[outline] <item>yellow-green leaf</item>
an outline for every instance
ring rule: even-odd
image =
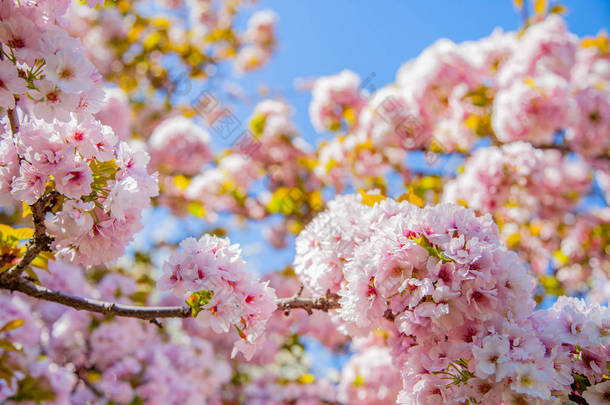
[[[547,6],[547,1],[545,0],[535,0],[534,6],[534,10],[538,15],[542,15],[546,12]]]
[[[184,190],[188,187],[190,183],[190,179],[182,175],[178,175],[174,177],[174,185],[179,188],[179,189]]]
[[[188,204],[188,209],[189,213],[196,217],[201,218],[205,217],[206,211],[205,212],[205,207],[201,204],[197,202],[192,202]]]
[[[20,351],[21,349],[7,339],[0,339],[0,349],[7,351]]]
[[[414,191],[412,186],[409,186],[409,192],[403,194],[396,200],[400,202],[405,201],[406,201],[419,207],[423,207],[424,206],[424,202],[422,198],[417,195]]]
[[[31,214],[32,212],[30,206],[25,202],[23,202],[22,210],[23,212],[22,217],[24,218]]]
[[[34,230],[30,228],[13,228],[9,226],[4,224],[0,224],[0,233],[5,237],[12,237],[18,240],[28,239],[33,238]]]
[[[369,194],[365,191],[361,189],[357,189],[362,197],[362,203],[371,207],[387,198],[386,196],[379,194]]]
[[[258,114],[252,118],[250,122],[250,127],[255,137],[259,137],[262,133],[264,131],[266,119],[266,115],[262,114]]]
[[[314,382],[315,382],[315,377],[311,374],[308,373],[303,375],[298,378],[298,382],[302,384],[310,384]]]
[[[16,329],[20,327],[25,323],[23,319],[17,319],[10,321],[3,325],[0,329],[0,333],[5,332]]]
[[[560,4],[555,4],[557,5],[552,6],[550,10],[549,11],[550,14],[564,14],[568,12],[567,7],[564,6]]]
[[[26,274],[35,281],[38,282],[39,280],[38,276],[37,275],[31,267],[27,267],[25,270]]]

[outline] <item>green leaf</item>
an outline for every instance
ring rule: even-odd
[[[583,375],[578,373],[573,373],[572,375],[574,379],[574,381],[572,384],[572,388],[576,390],[579,394],[582,394],[591,384],[586,376]]]
[[[191,308],[194,319],[203,309],[204,306],[208,304],[214,295],[212,291],[204,290],[203,291],[193,292],[186,301],[186,304]]]

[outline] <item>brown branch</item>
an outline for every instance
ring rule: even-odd
[[[7,116],[9,121],[12,134],[15,135],[19,132],[19,122],[16,111],[15,109],[9,109],[7,112]]]
[[[582,405],[589,405],[587,401],[581,396],[576,393],[573,392],[569,394],[568,399],[577,404]]]
[[[158,325],[158,318],[187,318],[191,316],[191,308],[187,306],[168,306],[162,307],[126,305],[81,297],[36,285],[21,278],[14,279],[0,279],[0,289],[16,291],[37,299],[53,302],[76,309],[107,315],[136,318],[150,321]],[[340,308],[337,295],[327,293],[327,297],[306,298],[296,297],[277,299],[277,310],[289,311],[293,309],[303,309],[310,314],[315,310],[319,310],[327,312],[332,309]]]
[[[0,280],[10,280],[18,278],[22,273],[41,252],[46,251],[51,251],[51,245],[53,238],[47,235],[44,221],[47,210],[53,205],[57,196],[56,192],[53,191],[38,199],[35,203],[30,206],[32,213],[34,228],[34,233],[33,237],[28,244],[25,254],[19,262],[0,276]]]
[[[339,300],[339,296],[328,291],[324,297],[306,298],[300,298],[301,290],[295,296],[288,298],[281,298],[277,300],[277,310],[283,310],[287,316],[292,309],[302,309],[311,315],[314,310],[320,310],[326,312],[330,310],[340,308]]]
[[[31,297],[64,305],[79,310],[83,310],[108,315],[137,318],[147,320],[152,320],[158,318],[185,318],[191,316],[191,308],[187,306],[150,307],[126,305],[85,298],[69,294],[64,292],[53,290],[24,281],[20,278],[6,281],[0,280],[0,288],[20,292]]]

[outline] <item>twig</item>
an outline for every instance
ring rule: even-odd
[[[88,389],[99,399],[106,399],[106,398],[103,392],[98,389],[93,383],[89,381],[86,377],[81,374],[81,371],[87,371],[85,370],[78,369],[74,371],[76,376],[77,376],[78,380],[82,382],[85,386]],[[74,388],[76,389],[76,385]]]
[[[163,326],[159,320],[155,318],[151,319],[150,318],[149,322],[155,325],[160,329],[163,329]]]
[[[568,399],[577,404],[584,405],[589,405],[587,401],[581,396],[577,394],[573,393],[570,393],[568,397]]]
[[[14,266],[0,275],[0,280],[10,280],[18,278],[22,273],[41,252],[46,251],[51,251],[51,245],[53,238],[47,235],[45,223],[44,223],[46,211],[56,198],[57,194],[53,191],[42,197],[30,206],[32,213],[34,228],[34,236],[28,245],[25,253],[21,260]]]
[[[11,109],[7,110],[7,116],[9,121],[12,134],[15,135],[19,132],[19,122],[17,114],[15,109]]]

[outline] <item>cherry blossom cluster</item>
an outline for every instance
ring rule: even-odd
[[[582,375],[589,381],[584,387],[593,393],[597,384],[602,383],[608,351],[607,331],[610,314],[607,308],[587,305],[580,301],[563,298],[548,311],[534,311],[533,293],[536,282],[516,253],[509,251],[500,241],[498,229],[489,214],[477,217],[472,210],[449,204],[420,208],[406,202],[399,203],[377,196],[341,196],[322,214],[311,223],[299,238],[295,269],[307,286],[311,281],[310,273],[304,271],[303,263],[310,265],[314,274],[339,294],[341,306],[334,318],[340,328],[352,336],[366,336],[376,329],[387,330],[394,365],[401,371],[403,387],[397,402],[406,404],[465,403],[537,403],[550,403],[571,393],[571,384]],[[582,334],[585,327],[590,331],[585,338]],[[553,318],[563,319],[555,326]],[[567,331],[565,335],[558,334],[559,329]],[[357,222],[361,218],[368,227]]]
[[[568,31],[564,21],[556,14],[527,27],[523,35],[497,30],[484,39],[456,44],[446,39],[440,39],[399,69],[395,82],[368,95],[360,87],[360,78],[348,70],[339,74],[320,78],[314,83],[310,114],[314,127],[319,130],[346,131],[333,140],[320,146],[316,174],[341,190],[349,177],[359,188],[363,176],[384,176],[390,168],[402,173],[406,150],[424,149],[434,152],[469,152],[481,137],[504,143],[524,141],[540,146],[563,144],[590,160],[608,149],[607,135],[610,123],[608,88],[610,60],[604,50],[602,33],[598,39],[580,39]],[[354,170],[354,166],[359,166],[364,170]],[[347,126],[340,124],[349,121]]]
[[[568,230],[567,234],[562,240],[558,250],[555,254],[555,260],[559,268],[556,275],[567,294],[571,295],[589,290],[587,298],[593,302],[606,303],[610,302],[610,258],[607,251],[607,246],[609,245],[610,211],[606,208],[577,216],[575,222]]]
[[[102,80],[94,65],[86,58],[81,42],[71,36],[54,21],[62,19],[69,4],[69,1],[53,2],[16,2],[8,1],[3,3],[0,18],[3,22],[0,32],[0,39],[4,56],[1,62],[2,100],[0,107],[8,109],[15,107],[14,95],[18,97],[28,95],[28,107],[36,116],[49,122],[55,120],[70,121],[71,113],[87,115],[99,111],[104,94],[97,84]]]
[[[166,54],[173,53],[178,57],[178,66],[186,70],[185,78],[201,79],[215,75],[217,63],[233,59],[236,72],[241,73],[258,69],[270,60],[276,44],[275,28],[278,18],[271,10],[259,11],[251,15],[245,32],[237,32],[237,21],[242,21],[243,10],[251,1],[228,2],[219,0],[203,2],[196,0],[156,1],[119,1],[106,7],[90,8],[80,3],[68,2],[61,6],[68,11],[64,22],[69,33],[81,39],[88,59],[92,61],[106,79],[117,84],[139,101],[146,94],[147,102],[155,102],[148,90],[159,90],[170,93],[177,89],[168,89],[168,84],[181,86],[185,84],[181,73],[177,79],[164,64]],[[163,114],[168,113],[168,105],[161,108]]]
[[[46,221],[50,233],[57,237],[53,245],[60,256],[73,262],[88,265],[111,263],[121,256],[127,243],[141,226],[140,222],[141,210],[149,206],[151,197],[157,194],[156,177],[149,174],[146,169],[148,158],[146,152],[132,148],[126,143],[119,143],[111,129],[92,119],[78,121],[74,119],[66,123],[55,121],[51,124],[26,116],[18,133],[13,136],[5,129],[1,142],[3,168],[0,187],[1,201],[5,207],[16,206],[22,201],[33,205],[50,187],[63,195],[61,210],[48,214]]]
[[[58,4],[43,1],[39,4],[5,2],[1,11],[3,23],[0,35],[4,53],[0,72],[5,88],[5,101],[1,106],[8,109],[19,107],[10,122],[4,122],[1,138],[2,164],[0,199],[5,207],[19,206],[21,201],[32,205],[48,191],[54,190],[61,195],[58,207],[46,217],[49,231],[55,238],[54,245],[59,257],[85,265],[110,264],[123,254],[125,247],[140,226],[141,211],[150,205],[150,198],[157,194],[156,177],[147,171],[148,154],[120,141],[111,127],[102,124],[92,115],[101,111],[104,104],[104,91],[99,85],[100,77],[93,65],[84,55],[83,45],[55,23],[65,12],[69,2]]]
[[[262,343],[266,323],[276,307],[274,290],[265,283],[258,282],[254,276],[245,270],[245,263],[241,257],[241,252],[238,245],[230,245],[230,241],[205,234],[198,240],[189,237],[180,243],[181,250],[175,251],[163,266],[163,275],[158,283],[159,290],[171,290],[178,297],[188,298],[188,291],[195,294],[189,298],[195,301],[198,321],[219,333],[228,332],[232,327],[237,330],[240,338],[235,344],[233,356],[241,351],[248,360],[253,356],[258,345]]]
[[[455,180],[449,181],[444,188],[443,200],[449,202],[462,203],[480,212],[487,212],[522,222],[530,220],[532,216],[546,218],[559,216],[575,207],[583,196],[587,194],[591,186],[592,175],[590,167],[581,161],[569,159],[556,150],[540,150],[525,142],[516,142],[499,147],[490,147],[478,149],[465,161],[464,169]]]
[[[279,17],[272,10],[265,10],[254,13],[249,19],[247,29],[244,35],[244,39],[248,44],[241,48],[237,54],[235,64],[235,68],[238,73],[241,73],[259,68],[268,62],[272,54],[276,42],[275,33],[275,26]]]

